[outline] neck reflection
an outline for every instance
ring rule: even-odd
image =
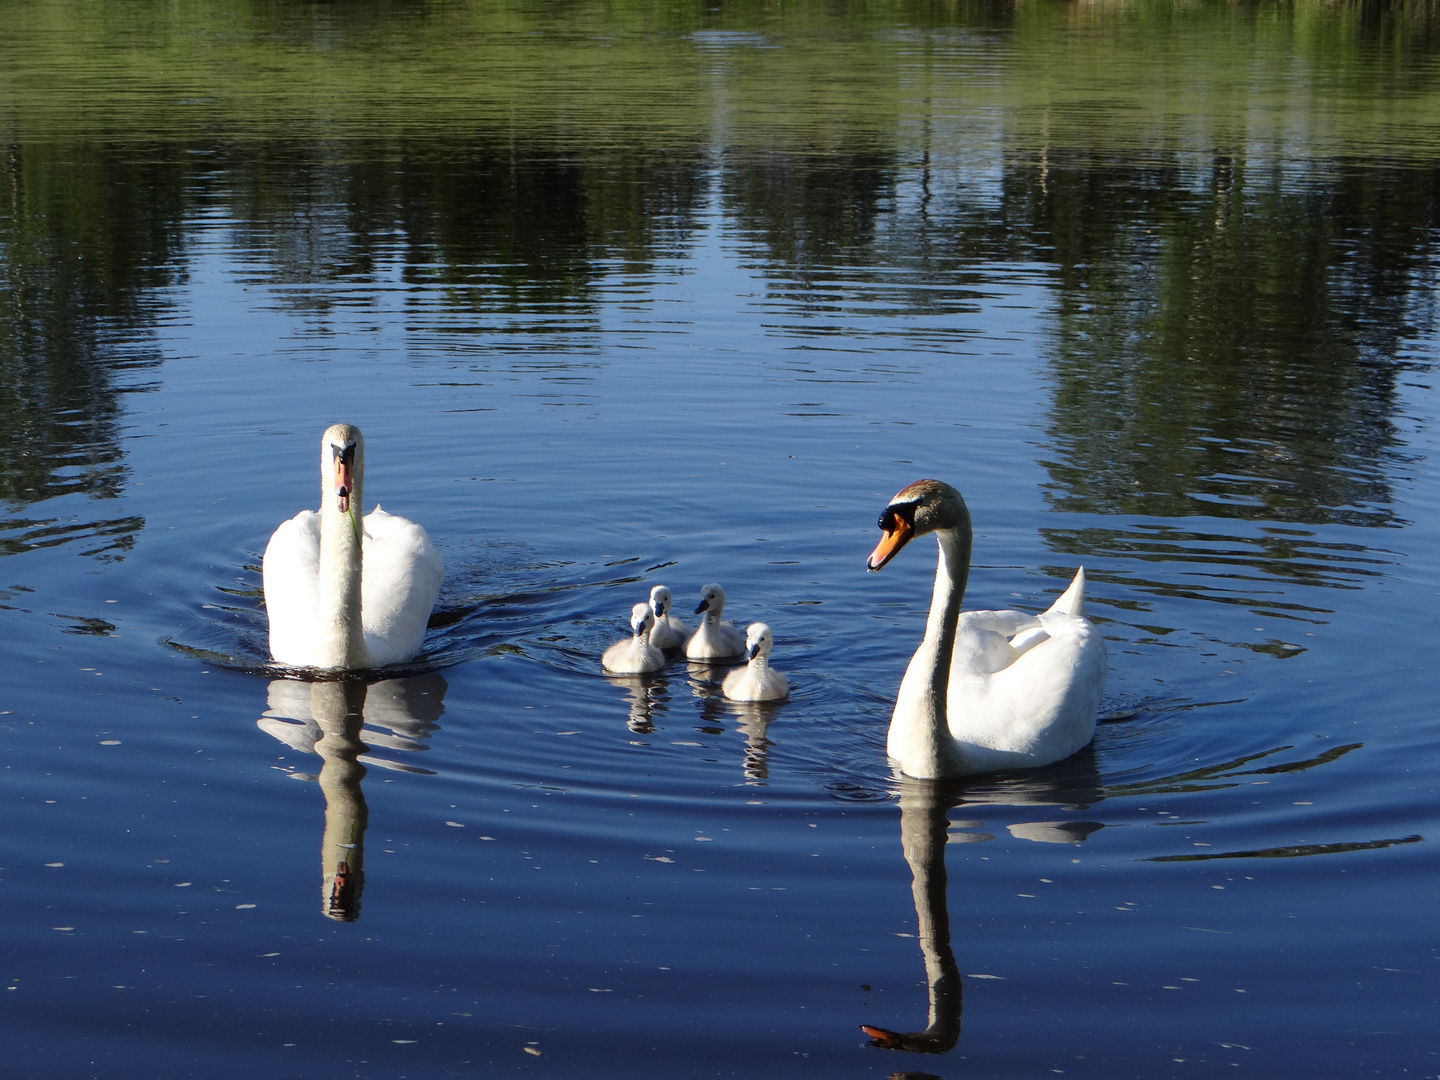
[[[947,834],[948,785],[943,781],[920,780],[902,776],[900,800],[902,848],[912,874],[912,893],[918,920],[918,937],[926,968],[929,1001],[928,1026],[922,1031],[903,1032],[862,1024],[874,1047],[940,1055],[956,1047],[961,1030],[962,992],[959,972],[951,945],[945,861]]]
[[[441,714],[447,683],[436,673],[368,684],[360,678],[308,683],[292,680],[275,680],[269,686],[266,714],[256,722],[261,729],[296,750],[321,757],[319,777],[295,770],[294,779],[317,780],[325,800],[324,827],[321,840],[322,912],[329,919],[347,922],[359,919],[364,882],[364,837],[369,815],[361,784],[370,766],[428,775],[431,771],[373,754],[374,749],[422,751]]]

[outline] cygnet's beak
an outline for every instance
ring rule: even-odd
[[[709,606],[709,602],[708,599],[702,599],[695,609],[695,613],[698,614],[707,610]]]
[[[756,640],[747,644],[746,657],[747,661],[753,660],[758,654],[760,650],[760,641]]]
[[[888,506],[880,518],[881,539],[867,559],[867,570],[878,571],[892,559],[915,535],[914,526],[903,516]]]

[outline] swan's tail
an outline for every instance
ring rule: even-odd
[[[1085,573],[1083,567],[1080,567],[1066,591],[1052,605],[1046,613],[1057,613],[1083,617],[1084,611]]]

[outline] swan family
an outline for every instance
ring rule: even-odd
[[[887,754],[903,773],[921,780],[1042,766],[1072,755],[1091,741],[1108,668],[1104,642],[1084,614],[1084,569],[1046,612],[961,611],[973,540],[970,516],[960,492],[944,482],[924,478],[897,492],[879,516],[880,540],[866,561],[869,571],[880,571],[915,537],[934,533],[939,553],[926,631],[901,680],[887,736]],[[340,422],[321,436],[321,510],[303,511],[276,528],[264,552],[262,572],[272,658],[281,666],[351,672],[406,663],[417,658],[444,575],[444,562],[422,526],[379,508],[363,513],[365,449],[360,429]],[[745,664],[726,673],[721,689],[726,698],[742,702],[779,701],[789,694],[788,679],[768,664],[774,636],[766,623],[752,622],[744,633],[723,618],[726,594],[719,584],[703,585],[694,632],[672,613],[673,595],[661,584],[630,610],[631,635],[605,649],[601,665],[614,674],[646,674],[663,669],[668,651],[703,664]]]

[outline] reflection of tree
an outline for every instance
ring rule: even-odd
[[[29,506],[61,495],[82,494],[101,501],[119,496],[124,475],[118,429],[120,392],[116,371],[159,365],[154,347],[130,345],[153,318],[144,290],[170,284],[186,174],[180,149],[135,160],[116,147],[88,144],[26,143],[7,147],[0,184],[0,501]],[[89,542],[87,553],[113,557],[130,548],[145,521],[136,517],[95,517],[77,522],[42,516],[18,516],[4,521],[0,555],[82,539]]]
[[[661,155],[633,144],[590,148],[516,138],[512,131],[492,130],[463,141],[404,138],[374,141],[363,158],[336,157],[319,145],[263,143],[234,161],[228,184],[242,228],[241,244],[267,263],[274,279],[287,282],[367,278],[401,238],[407,283],[435,286],[433,315],[462,315],[466,321],[445,327],[450,333],[494,329],[538,331],[532,347],[542,351],[574,348],[556,329],[594,331],[599,285],[620,259],[628,272],[650,269],[664,240],[689,231],[700,200],[703,164],[695,147]],[[322,316],[335,301],[328,290],[290,294],[290,304]]]
[[[881,205],[893,193],[898,166],[893,153],[836,148],[811,154],[792,152],[742,155],[727,167],[724,180],[727,205],[747,230],[766,243],[773,263],[805,278],[815,271],[840,265],[870,266]]]
[[[1317,167],[1303,181],[1219,151],[1203,177],[1173,161],[1142,168],[1086,159],[1012,164],[1004,182],[1007,218],[1036,247],[1044,241],[1059,270],[1060,289],[1052,367],[1055,395],[1050,424],[1051,503],[1062,510],[1173,517],[1199,515],[1304,524],[1386,525],[1394,522],[1387,472],[1395,441],[1393,416],[1401,343],[1429,313],[1428,236],[1436,205],[1433,176],[1419,169]]]
[[[265,731],[298,751],[318,754],[322,760],[318,781],[325,799],[325,821],[322,842],[322,911],[327,917],[341,921],[358,920],[364,883],[364,836],[369,814],[361,786],[369,764],[407,772],[429,771],[369,754],[372,745],[407,751],[425,750],[423,741],[437,727],[447,685],[442,677],[434,673],[368,684],[356,678],[309,683],[292,680],[273,680],[268,691],[268,708],[257,724]]]

